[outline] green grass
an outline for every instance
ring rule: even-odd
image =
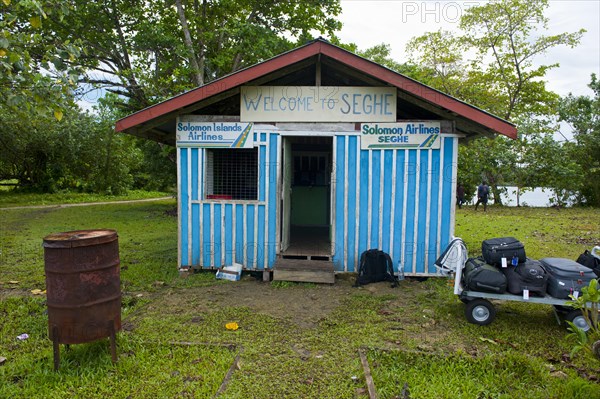
[[[171,282],[177,275],[177,245],[176,218],[165,214],[175,206],[175,199],[155,202],[124,205],[120,204],[56,209],[17,209],[0,211],[0,274],[3,281],[20,281],[16,286],[28,289],[43,288],[45,284],[43,250],[43,238],[52,233],[76,230],[110,228],[118,231],[122,274],[122,283],[124,291],[145,289],[152,290],[156,282]]]
[[[397,351],[383,351],[371,350],[369,354],[369,362],[374,365],[375,385],[383,388],[378,391],[382,399],[398,397],[404,387],[410,392],[410,397],[424,399],[495,398],[501,399],[524,398],[538,399],[561,398],[575,398],[586,399],[598,397],[600,387],[589,383],[579,377],[573,371],[569,372],[566,380],[550,377],[553,369],[524,354],[512,352],[501,355],[491,354],[475,357],[465,354],[428,354]]]
[[[561,257],[574,259],[585,250],[600,244],[600,209],[592,208],[567,208],[563,209],[547,208],[531,208],[527,207],[515,208],[490,206],[485,214],[480,208],[477,212],[473,207],[464,207],[456,212],[456,235],[464,240],[471,256],[481,256],[481,244],[482,240],[495,237],[512,236],[523,242],[528,256],[535,259],[546,257]]]
[[[70,192],[50,194],[24,193],[12,191],[0,190],[0,208],[4,208],[22,206],[36,206],[83,203],[90,202],[101,202],[116,201],[135,200],[152,198],[167,197],[173,195],[172,193],[143,191],[144,190],[132,190],[122,195],[106,195],[86,193],[76,193]]]
[[[600,374],[600,362],[586,354],[570,358],[571,343],[567,341],[564,327],[558,325],[549,306],[512,302],[497,302],[497,318],[491,325],[482,327],[465,322],[464,306],[453,294],[447,280],[434,278],[422,282],[408,278],[393,290],[387,282],[352,289],[353,279],[338,278],[334,287],[313,284],[277,283],[266,284],[245,275],[240,282],[217,281],[212,272],[196,273],[184,279],[177,272],[177,219],[169,215],[175,204],[175,199],[148,203],[101,205],[86,207],[0,210],[0,355],[8,359],[0,368],[0,398],[132,398],[213,397],[237,354],[241,358],[222,396],[226,398],[367,398],[365,380],[358,351],[365,348],[380,398],[396,398],[406,382],[412,398],[600,398],[600,384],[592,377]],[[62,348],[61,370],[57,373],[52,372],[52,345],[48,339],[45,297],[31,295],[30,290],[45,287],[42,239],[54,232],[90,228],[114,228],[119,234],[121,265],[123,330],[118,335],[119,363],[111,364],[108,340]],[[600,238],[600,212],[595,209],[521,209],[489,207],[486,214],[465,207],[457,213],[456,235],[466,240],[471,256],[479,255],[481,239],[509,235],[522,239],[530,257],[555,256],[573,258]],[[331,310],[318,313],[319,297],[332,302]],[[320,314],[303,324],[294,311]],[[235,331],[226,330],[225,324],[235,321],[241,327]],[[31,336],[27,341],[17,341],[16,336],[25,332]],[[284,312],[268,311],[283,302]],[[298,298],[294,304],[285,302],[286,298]]]
[[[222,346],[200,345],[172,345],[159,342],[147,342],[143,336],[125,332],[119,334],[118,342],[120,355],[117,364],[112,364],[108,339],[84,345],[74,345],[67,349],[61,345],[61,362],[59,372],[54,372],[52,368],[53,357],[52,346],[46,335],[47,320],[43,299],[21,298],[7,298],[0,302],[0,314],[4,315],[1,327],[1,347],[10,351],[3,354],[7,359],[8,365],[0,368],[0,398],[87,398],[139,398],[210,397],[217,391],[235,356],[235,350]],[[28,331],[29,339],[17,342],[15,336]]]

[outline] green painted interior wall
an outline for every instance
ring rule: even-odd
[[[291,224],[302,226],[322,226],[329,225],[327,208],[328,204],[329,186],[293,186],[291,195],[292,199],[291,208]]]

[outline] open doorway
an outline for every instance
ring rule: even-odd
[[[284,137],[283,148],[283,177],[281,251],[283,257],[303,259],[314,259],[329,260],[331,253],[331,182],[332,160],[332,137],[303,136],[299,137]]]

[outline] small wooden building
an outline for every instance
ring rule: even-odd
[[[428,276],[437,274],[433,264],[454,234],[458,140],[479,135],[502,134],[515,139],[517,131],[513,124],[318,38],[308,44],[180,95],[131,115],[117,122],[116,130],[177,146],[179,241],[178,263],[180,267],[213,268],[239,263],[245,270],[286,271],[287,279],[294,279],[295,269],[309,269],[319,261],[337,272],[357,272],[361,252],[371,248],[379,248],[390,254],[396,271],[401,267],[407,276]]]

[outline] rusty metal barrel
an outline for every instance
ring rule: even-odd
[[[58,369],[59,361],[58,344],[76,344],[89,342],[108,337],[111,339],[111,352],[116,362],[115,333],[121,329],[121,304],[119,248],[117,231],[103,229],[101,230],[80,230],[51,234],[43,239],[45,263],[49,335],[54,344],[55,369]]]

